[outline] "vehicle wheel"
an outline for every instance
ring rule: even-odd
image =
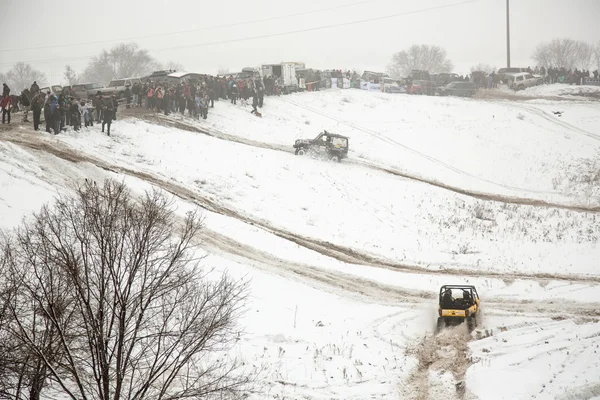
[[[339,163],[341,160],[339,156],[337,155],[332,155],[331,157],[331,161]]]
[[[438,317],[436,329],[436,332],[440,332],[445,326],[445,319],[442,317]]]
[[[306,150],[301,148],[296,150],[296,155],[298,155],[302,156],[306,154]]]
[[[523,90],[526,88],[522,85],[519,85],[517,88],[517,90]]]
[[[467,323],[469,331],[470,332],[474,330],[476,328],[477,324],[476,316],[472,316],[467,318]]]

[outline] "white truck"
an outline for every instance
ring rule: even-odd
[[[305,69],[305,63],[299,62],[282,62],[278,64],[266,64],[261,66],[261,73],[263,77],[268,76],[274,76],[278,78],[282,78],[283,83],[282,92],[285,94],[298,91],[298,80],[296,76],[296,69]]]

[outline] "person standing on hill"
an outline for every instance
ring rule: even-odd
[[[8,94],[5,94],[0,101],[0,107],[2,110],[2,124],[6,123],[5,122],[6,117],[8,114],[8,124],[10,124],[11,118],[11,116],[12,100]]]
[[[30,88],[30,90],[32,98],[39,93],[40,89],[36,81],[34,81]]]
[[[132,91],[129,84],[127,84],[124,92],[124,96],[126,101],[126,108],[130,108],[131,106],[132,95]]]
[[[237,103],[238,93],[238,91],[239,93],[237,84],[234,83],[232,86],[231,91],[231,104],[232,104],[236,105]]]
[[[5,82],[3,85],[2,98],[9,95],[10,93],[10,89]]]
[[[31,107],[33,114],[33,118],[34,130],[37,131],[39,130],[40,120],[42,108],[44,107],[45,98],[45,94],[39,91],[32,97],[31,103]]]
[[[29,89],[24,89],[21,93],[20,97],[21,105],[22,103],[24,109],[23,122],[29,122],[28,119],[28,113],[30,109],[31,104],[30,97],[30,93]]]
[[[110,130],[111,126],[114,116],[114,109],[112,101],[107,101],[102,110],[102,133],[104,133],[105,125],[107,125],[107,135],[110,136]]]

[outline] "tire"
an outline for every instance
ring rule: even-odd
[[[332,155],[330,159],[331,159],[331,161],[339,163],[340,161],[341,163],[341,159],[339,155]]]
[[[525,89],[524,85],[519,85],[517,88],[518,91],[523,90]]]
[[[296,150],[296,155],[298,155],[302,156],[306,154],[306,150],[302,148]]]
[[[445,319],[442,317],[438,317],[436,328],[436,332],[439,332],[444,329],[446,324],[445,323]]]

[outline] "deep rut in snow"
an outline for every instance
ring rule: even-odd
[[[407,348],[407,354],[416,358],[418,363],[406,382],[402,384],[400,391],[402,399],[418,400],[457,399],[463,400],[470,399],[464,378],[467,370],[471,364],[468,344],[471,339],[466,323],[457,326],[444,329],[436,335],[427,335],[419,342]]]
[[[406,172],[378,165],[372,162],[363,160],[349,159],[347,162],[403,178],[416,181],[466,196],[481,200],[521,205],[563,209],[580,212],[600,212],[600,205],[578,204],[567,204],[520,196],[513,196],[483,192],[465,189],[444,183],[434,179],[426,178]],[[186,122],[182,116],[180,120],[149,112],[132,114],[148,122],[202,134],[219,139],[265,149],[293,153],[292,147],[265,143],[232,135],[207,127],[201,128]],[[464,174],[461,170],[456,170],[456,172]]]
[[[71,148],[59,141],[51,141],[42,136],[38,136],[33,133],[26,133],[14,131],[5,132],[0,130],[0,139],[9,142],[32,149],[46,152],[62,159],[72,162],[88,162],[100,168],[116,173],[120,173],[135,177],[161,188],[175,196],[195,204],[209,211],[230,217],[260,228],[283,239],[290,241],[302,247],[345,263],[383,268],[399,271],[431,275],[453,275],[486,277],[502,279],[522,279],[543,281],[554,280],[560,280],[572,282],[600,283],[600,277],[581,275],[535,273],[512,273],[481,271],[457,268],[429,269],[418,266],[400,263],[357,251],[351,248],[325,241],[300,235],[275,226],[270,222],[246,215],[232,208],[218,203],[214,200],[202,195],[174,182],[146,173],[119,166],[83,153]]]

